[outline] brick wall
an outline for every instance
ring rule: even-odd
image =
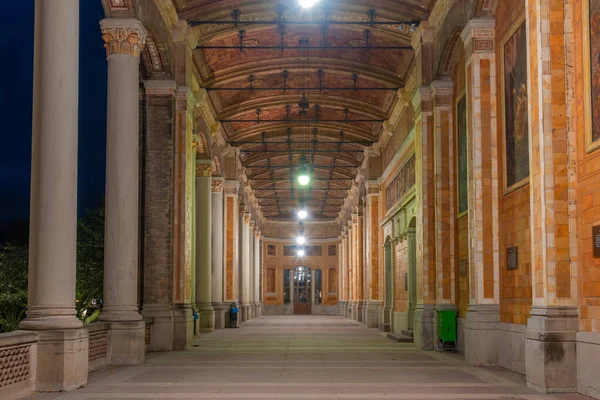
[[[156,304],[171,304],[171,296],[172,264],[171,252],[173,192],[173,99],[171,95],[148,95],[146,102],[146,132],[142,151],[144,204],[143,215],[143,257],[144,273],[143,298],[145,303]]]

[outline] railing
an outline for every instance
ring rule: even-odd
[[[15,332],[0,334],[0,398],[5,399],[15,398],[27,395],[33,393],[35,389],[36,371],[36,358],[38,335],[36,332],[15,331]]]
[[[110,364],[110,323],[97,322],[85,326],[88,332],[89,337],[88,356],[88,371],[91,372]]]

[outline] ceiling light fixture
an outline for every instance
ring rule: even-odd
[[[303,236],[298,236],[297,239],[297,243],[300,245],[302,245],[306,243],[306,238]]]
[[[300,184],[300,185],[305,186],[309,184],[310,180],[310,176],[306,167],[306,163],[307,161],[305,156],[303,152],[300,157],[300,163],[302,166],[300,169],[298,176],[298,180]]]
[[[305,253],[304,249],[298,249],[297,254],[299,257],[303,257],[305,254]]]
[[[299,5],[303,8],[310,8],[314,6],[319,0],[298,0]]]
[[[300,209],[298,212],[298,218],[302,220],[307,218],[308,214],[307,210],[303,209]]]

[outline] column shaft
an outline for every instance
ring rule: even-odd
[[[211,243],[212,232],[212,160],[208,159],[196,160],[196,189],[195,193],[196,201],[196,246],[195,284],[196,288],[195,293],[195,302],[198,310],[199,332],[209,332],[214,330],[214,309],[212,305],[212,295],[211,291],[212,287],[212,241]]]
[[[212,304],[215,311],[215,328],[220,329],[225,327],[225,311],[228,307],[224,303],[224,253],[223,238],[224,232],[223,228],[224,224],[223,197],[224,180],[221,178],[212,178],[212,237],[211,241],[212,253],[211,262],[212,260]]]
[[[258,231],[254,237],[254,267],[255,271],[254,290],[255,316],[261,315],[261,306],[260,291],[261,271],[262,269],[260,255],[260,234]]]

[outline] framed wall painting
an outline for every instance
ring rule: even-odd
[[[456,146],[457,196],[457,214],[459,218],[466,214],[468,210],[468,175],[467,122],[467,99],[464,90],[458,97],[456,104]]]
[[[506,192],[519,188],[528,182],[529,176],[529,145],[530,137],[528,115],[528,88],[527,27],[524,19],[520,19],[510,30],[502,42],[501,50],[502,88],[503,140],[504,187]]]
[[[591,152],[600,148],[600,0],[583,0],[583,8],[584,56],[584,79],[585,91],[584,95],[585,103],[586,127],[586,148],[587,152]]]

